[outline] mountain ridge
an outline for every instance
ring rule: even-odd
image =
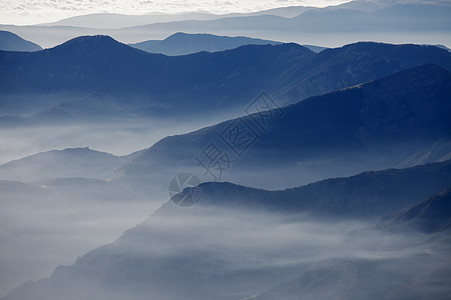
[[[0,73],[0,79],[5,83],[0,90],[5,96],[3,110],[7,112],[12,100],[20,101],[21,95],[30,91],[58,99],[55,106],[93,92],[98,92],[112,95],[116,104],[133,114],[159,116],[176,113],[189,118],[198,113],[205,113],[205,106],[211,111],[236,114],[244,102],[254,98],[257,94],[266,91],[282,105],[293,103],[308,97],[322,94],[376,79],[407,68],[427,63],[435,63],[451,71],[451,54],[445,50],[434,47],[410,45],[394,45],[374,43],[359,43],[316,53],[296,44],[264,45],[258,46],[250,45],[215,53],[204,52],[183,56],[170,57],[159,54],[151,54],[125,45],[105,36],[78,38],[51,49],[30,53],[0,52],[0,60],[4,66]]]
[[[196,168],[195,157],[201,157],[202,150],[214,141],[217,147],[232,155],[230,159],[240,159],[230,169],[231,175],[224,180],[241,180],[248,185],[254,185],[249,181],[264,175],[261,171],[268,167],[277,170],[283,175],[284,186],[295,185],[309,178],[310,182],[329,177],[346,176],[362,172],[363,170],[406,166],[443,160],[449,155],[451,125],[446,115],[451,109],[448,97],[451,92],[451,73],[437,66],[425,65],[403,71],[360,86],[310,98],[281,108],[284,114],[281,118],[278,109],[271,112],[248,116],[227,121],[183,135],[166,137],[143,152],[122,168],[122,175],[139,180],[136,176],[147,176],[145,170],[159,167],[161,162],[166,162],[162,171],[178,173],[183,171],[202,172],[202,168]],[[257,132],[255,145],[246,150],[244,158],[237,157],[219,135],[231,126],[243,123],[250,124]],[[267,125],[263,130],[258,128],[255,120],[259,121],[259,116],[269,116]],[[245,177],[249,170],[261,170],[251,177]],[[275,185],[279,178],[265,178]],[[162,176],[151,180],[161,180]]]
[[[7,51],[25,51],[30,52],[42,50],[41,46],[30,41],[28,41],[13,33],[12,32],[0,30],[0,50]]]

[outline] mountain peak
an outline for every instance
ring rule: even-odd
[[[91,49],[98,51],[103,51],[106,53],[110,53],[113,51],[121,50],[126,51],[143,52],[138,50],[119,42],[111,37],[106,35],[94,35],[90,36],[80,36],[72,39],[49,50],[68,50],[70,49],[79,52],[85,51]]]

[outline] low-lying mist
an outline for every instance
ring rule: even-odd
[[[10,289],[27,280],[34,280],[49,276],[56,266],[63,264],[70,264],[74,262],[75,258],[92,249],[114,240],[125,230],[136,225],[143,220],[158,207],[158,202],[150,199],[139,198],[130,191],[101,181],[76,178],[67,178],[63,180],[32,184],[22,184],[14,182],[0,181],[0,243],[0,295],[5,295]]]
[[[450,279],[449,257],[446,253],[450,246],[440,235],[432,236],[408,233],[396,233],[373,228],[371,222],[351,220],[336,221],[313,218],[305,214],[282,214],[263,211],[239,210],[200,205],[188,208],[180,208],[171,203],[166,203],[143,223],[127,231],[115,242],[92,251],[78,259],[74,265],[56,269],[49,281],[41,282],[41,290],[35,295],[36,299],[45,299],[63,295],[68,299],[168,299],[244,299],[254,295],[255,299],[297,299],[296,290],[302,291],[308,299],[329,299],[334,293],[340,299],[345,299],[349,292],[350,299],[360,299],[354,290],[359,286],[366,286],[365,299],[378,299],[382,292],[394,294],[394,299],[400,299],[397,294],[408,286],[420,294],[425,292],[443,296],[444,287],[442,283],[435,285],[429,281],[441,273],[442,282]],[[13,293],[7,299],[28,299],[30,295]],[[55,287],[54,282],[59,282],[61,287]],[[418,280],[422,285],[415,285]]]
[[[169,121],[164,123],[158,121],[150,122],[121,121],[117,123],[93,124],[58,126],[29,126],[14,128],[0,128],[0,139],[2,142],[0,145],[0,164],[6,163],[12,160],[18,159],[41,152],[49,150],[82,147],[86,147],[120,156],[129,154],[149,147],[159,140],[169,135],[180,134],[185,133],[200,128],[201,124],[188,124]]]

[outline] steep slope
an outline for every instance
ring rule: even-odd
[[[0,30],[0,50],[7,51],[29,51],[29,52],[41,50],[43,49],[38,45],[32,42],[23,39],[19,36],[11,32],[5,31]]]
[[[404,69],[427,63],[433,63],[451,71],[450,54],[435,46],[422,46],[409,44],[403,45],[393,45],[381,43],[360,42],[342,47],[323,51],[307,62],[294,66],[279,79],[281,88],[272,94],[279,99],[284,99],[288,95],[295,99],[301,99],[312,95],[311,91],[316,89],[316,95],[378,79]]]
[[[185,55],[204,51],[211,52],[215,52],[233,49],[241,46],[254,44],[255,45],[280,44],[280,42],[244,37],[235,37],[219,36],[208,34],[188,34],[180,32],[172,35],[163,40],[151,40],[133,44],[128,44],[133,47],[151,53],[159,53],[167,55]]]
[[[420,163],[441,161],[449,158],[451,125],[448,117],[451,113],[451,73],[433,65],[425,65],[403,71],[370,83],[313,98],[279,109],[228,121],[184,135],[167,137],[139,155],[123,168],[120,180],[158,182],[165,186],[174,174],[186,171],[207,175],[205,181],[217,180],[211,173],[220,177],[220,172],[212,167],[210,172],[200,166],[195,157],[208,161],[204,151],[213,144],[229,156],[230,165],[223,163],[223,179],[258,187],[258,182],[265,182],[267,188],[278,188],[299,185],[330,177],[347,176],[371,169],[410,166]],[[246,148],[229,140],[227,133],[237,127],[244,135]],[[150,170],[158,170],[158,177],[152,177]],[[267,170],[277,171],[276,176]]]
[[[426,199],[399,212],[386,217],[382,221],[377,227],[381,229],[399,230],[414,229],[421,232],[432,233],[451,229],[451,188],[448,188],[440,192],[431,196]]]

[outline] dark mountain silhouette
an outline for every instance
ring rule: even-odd
[[[0,76],[5,83],[2,87],[3,92],[10,93],[38,91],[45,93],[54,93],[63,91],[84,92],[97,91],[111,94],[122,99],[122,103],[131,101],[134,95],[145,95],[146,102],[140,104],[147,107],[167,107],[166,113],[177,111],[189,112],[188,107],[192,110],[221,109],[235,106],[244,99],[250,99],[257,92],[270,83],[273,74],[279,74],[295,60],[301,60],[314,54],[310,50],[294,44],[286,44],[278,46],[246,46],[230,51],[215,53],[202,53],[179,57],[171,57],[147,53],[119,43],[108,37],[97,36],[77,38],[57,47],[39,52],[20,55],[3,51],[1,61],[6,64]],[[17,70],[16,66],[22,66],[24,70]]]
[[[235,37],[219,36],[208,34],[190,34],[178,32],[163,40],[151,40],[133,44],[128,44],[133,47],[152,53],[159,53],[167,55],[185,55],[204,51],[211,52],[215,52],[233,49],[245,45],[265,45],[269,44],[273,45],[280,44],[280,42],[244,37]]]
[[[2,102],[3,111],[8,111],[8,107],[16,107],[22,99],[21,94],[33,92],[40,97],[47,96],[55,101],[55,106],[93,92],[109,94],[115,99],[115,105],[129,106],[128,112],[162,117],[176,114],[182,117],[218,112],[243,110],[243,103],[249,103],[263,90],[268,92],[281,103],[292,103],[313,95],[317,95],[376,79],[407,68],[426,63],[434,63],[451,70],[451,54],[445,50],[433,47],[410,45],[392,45],[373,43],[359,43],[336,49],[329,49],[317,54],[297,44],[267,45],[250,45],[227,51],[212,53],[205,52],[184,56],[171,57],[147,53],[122,44],[106,36],[94,36],[77,38],[54,48],[31,53],[0,52],[0,78],[4,84],[0,88],[0,92],[5,95]]]
[[[364,42],[360,42],[339,48],[325,50],[306,62],[293,67],[280,78],[280,82],[285,82],[285,85],[280,84],[280,90],[274,92],[274,97],[281,98],[285,95],[289,95],[296,99],[301,99],[312,95],[311,90],[316,90],[316,95],[374,80],[404,69],[429,62],[425,61],[425,58],[430,55],[433,57],[434,63],[450,71],[451,67],[449,60],[449,53],[436,47],[431,46],[405,45],[393,45],[381,43]]]
[[[420,202],[384,218],[380,224],[378,224],[378,228],[391,230],[414,229],[422,232],[433,233],[451,229],[451,188],[448,188],[436,194],[435,194]]]
[[[425,65],[403,71],[366,84],[302,101],[296,104],[282,108],[283,116],[276,110],[228,121],[187,134],[165,138],[137,156],[123,168],[119,180],[156,182],[167,183],[173,175],[187,170],[198,173],[204,172],[195,160],[212,142],[235,161],[225,173],[225,180],[233,181],[255,186],[264,181],[267,187],[276,188],[289,185],[294,186],[330,177],[347,176],[367,170],[409,166],[448,159],[450,151],[451,124],[448,117],[451,113],[451,73],[435,65]],[[247,131],[246,137],[255,141],[245,152],[236,154],[233,150],[237,147],[227,143],[227,128],[235,128],[237,123]],[[154,178],[148,170],[159,170],[159,176]],[[267,123],[263,129],[258,126],[263,120]],[[277,171],[277,177],[265,170]]]
[[[29,52],[41,50],[43,49],[38,45],[32,42],[23,39],[19,36],[13,33],[8,31],[4,31],[0,30],[0,50],[9,51],[25,51]]]

